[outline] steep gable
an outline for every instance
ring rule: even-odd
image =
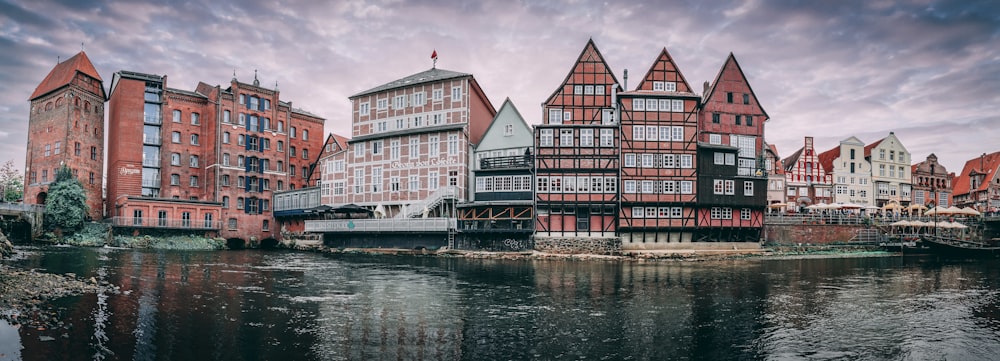
[[[952,183],[952,193],[955,195],[963,195],[978,191],[985,191],[991,182],[995,182],[997,172],[1000,167],[1000,152],[995,152],[968,160],[965,164],[961,173],[957,174]],[[971,186],[970,178],[979,175],[984,175],[983,180],[974,190]]]
[[[533,143],[532,129],[525,121],[517,109],[508,97],[502,105],[488,128],[483,136],[482,141],[477,145],[476,150],[481,151],[522,147],[531,147]],[[512,133],[509,137],[505,135],[505,129],[507,125],[512,125]]]
[[[685,93],[694,95],[694,92],[665,47],[664,47],[643,78],[635,89],[636,92],[664,92]],[[655,84],[660,82],[676,84],[673,90],[665,88],[659,90]]]
[[[714,102],[727,102],[727,99],[720,98],[725,96],[726,90],[740,88],[744,85],[749,92],[750,105],[754,106],[759,114],[763,115],[765,121],[769,120],[769,116],[764,109],[752,88],[744,72],[735,57],[733,53],[730,53],[716,77],[714,81],[704,95],[704,104],[707,105]]]
[[[818,155],[818,160],[820,164],[827,173],[832,173],[834,168],[833,160],[840,157],[841,151],[841,146],[839,145],[835,147]]]
[[[561,84],[547,99],[544,104],[544,108],[563,109],[591,109],[591,111],[580,114],[573,113],[572,121],[598,119],[600,112],[592,109],[609,108],[613,106],[611,96],[613,91],[622,92],[622,87],[591,38],[587,43],[564,80]],[[543,124],[549,124],[549,113],[544,113],[543,118]],[[588,88],[594,94],[585,94]],[[577,94],[577,90],[581,90],[581,94]]]
[[[884,138],[867,145],[864,149],[864,157],[866,158],[870,158],[871,156],[871,151],[880,144],[884,139]]]
[[[81,73],[100,82],[104,82],[87,56],[85,52],[82,51],[66,60],[57,64],[37,87],[28,100],[33,100],[49,93],[71,83],[78,73]]]

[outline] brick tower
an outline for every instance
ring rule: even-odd
[[[25,171],[26,186],[24,196],[25,204],[44,204],[50,183],[55,179],[56,170],[63,164],[69,166],[86,191],[90,219],[99,220],[103,218],[102,188],[104,140],[104,104],[106,97],[102,79],[85,53],[81,52],[57,64],[38,86],[29,98],[31,105]]]

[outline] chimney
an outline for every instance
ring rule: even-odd
[[[624,69],[624,87],[623,85],[624,91],[628,91],[627,80],[628,82],[628,70],[626,69]]]
[[[705,95],[706,97],[710,87],[710,83],[707,81],[706,80],[703,84],[703,92],[702,96],[705,97]]]

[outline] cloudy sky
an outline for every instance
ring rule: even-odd
[[[496,108],[509,96],[530,124],[540,123],[541,103],[560,84],[588,39],[592,37],[619,78],[626,68],[636,77],[645,72],[665,46],[694,88],[714,78],[729,52],[734,52],[770,118],[765,136],[785,157],[801,147],[803,136],[813,136],[822,151],[853,135],[870,144],[893,131],[918,161],[933,151],[950,171],[960,171],[965,159],[1000,149],[1000,4],[992,1],[709,1],[491,1],[487,2],[422,0],[332,1],[219,0],[207,2],[162,1],[0,0],[0,162],[12,159],[22,171],[27,133],[28,97],[56,63],[84,49],[109,87],[113,72],[128,70],[169,76],[169,87],[192,91],[199,81],[226,86],[235,71],[241,81],[251,82],[257,69],[262,85],[278,84],[282,99],[327,119],[326,131],[350,136],[349,95],[431,67],[430,52],[438,50],[438,68],[473,73]]]

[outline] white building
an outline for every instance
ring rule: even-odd
[[[872,180],[874,188],[875,205],[880,207],[892,202],[905,206],[909,205],[911,198],[911,156],[907,150],[891,131],[888,136],[865,147],[865,158],[870,162],[872,169]]]
[[[865,143],[853,136],[841,141],[839,145],[819,155],[819,159],[825,170],[833,177],[833,203],[851,203],[863,205],[875,205],[872,177],[871,164],[865,157]]]

